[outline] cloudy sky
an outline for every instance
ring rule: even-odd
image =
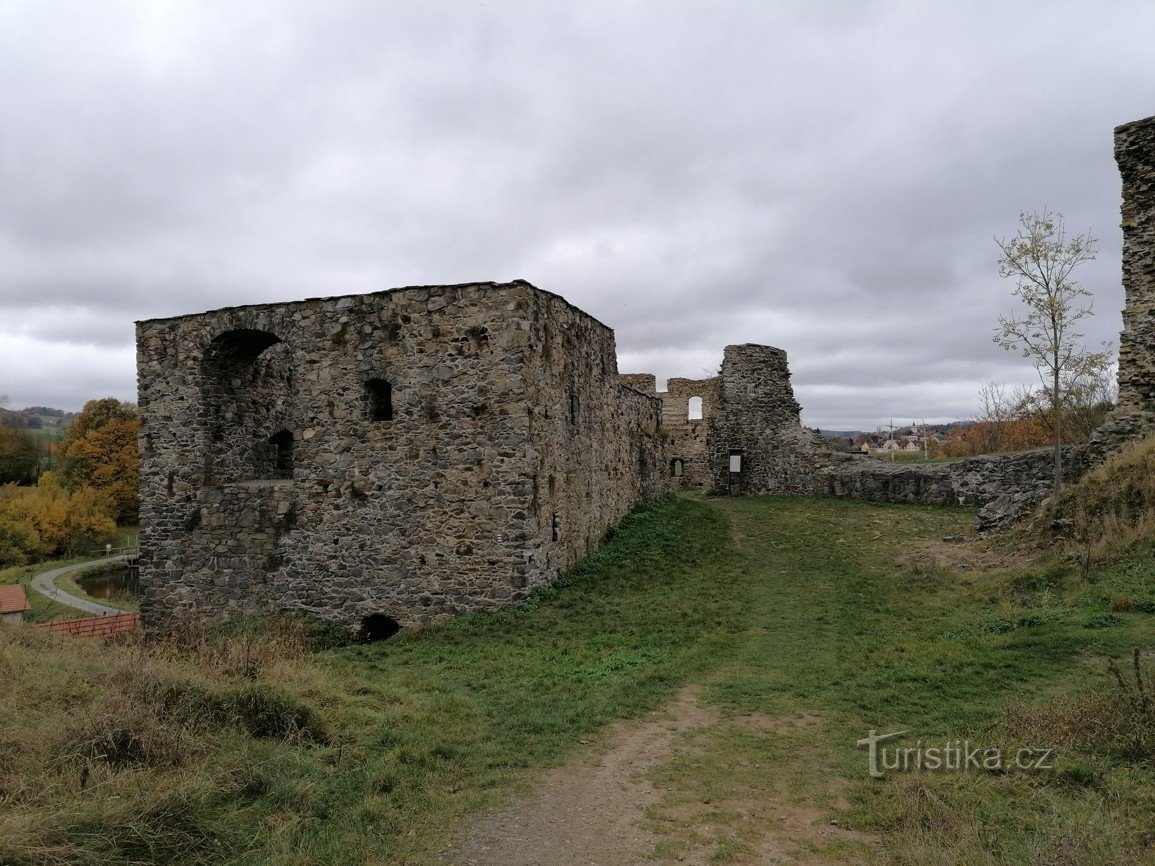
[[[835,429],[971,417],[983,381],[1030,382],[1031,367],[990,342],[998,315],[1013,310],[1009,284],[997,277],[994,235],[1013,235],[1020,210],[1063,210],[1070,228],[1098,236],[1101,255],[1078,274],[1097,299],[1088,341],[1117,340],[1121,320],[1119,181],[1112,154],[1112,127],[1155,112],[1155,2],[1002,2],[582,0],[182,0],[0,0],[0,391],[14,408],[36,403],[72,409],[97,396],[135,397],[133,321],[233,305],[370,291],[405,285],[522,278],[556,292],[616,329],[621,371],[699,377],[717,369],[724,344],[756,341],[787,349],[806,424]]]

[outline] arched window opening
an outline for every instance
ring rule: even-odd
[[[265,330],[241,328],[220,333],[205,348],[201,368],[202,399],[206,410],[202,429],[207,452],[205,464],[206,479],[211,483],[229,483],[262,479],[288,478],[292,476],[293,438],[289,430],[293,425],[294,384],[293,379],[293,356],[289,347],[275,334]]]
[[[391,616],[379,613],[364,616],[356,637],[360,643],[371,643],[386,640],[401,632],[401,625]]]
[[[270,470],[268,477],[279,479],[291,479],[293,475],[293,434],[287,430],[281,430],[269,437],[267,441],[271,447],[270,462]]]
[[[365,385],[368,419],[375,422],[393,421],[392,384],[386,380],[374,378],[367,381]]]
[[[214,339],[205,357],[219,365],[233,363],[249,364],[271,346],[282,341],[276,335],[266,331],[253,329],[237,329],[223,333]]]
[[[699,396],[691,396],[688,402],[688,420],[701,420],[703,417],[703,399]]]
[[[676,477],[681,477],[684,472],[684,462],[680,459],[675,459],[671,461],[671,476]]]

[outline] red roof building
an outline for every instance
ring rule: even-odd
[[[23,622],[23,613],[31,608],[27,598],[23,586],[16,584],[0,586],[0,622]]]

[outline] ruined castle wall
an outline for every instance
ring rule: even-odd
[[[656,494],[652,465],[661,455],[637,458],[604,486],[590,472],[618,459],[607,454],[632,442],[619,428],[657,418],[658,402],[634,393],[619,401],[611,331],[556,297],[520,283],[402,289],[367,295],[245,307],[138,324],[139,397],[142,413],[142,614],[149,625],[291,609],[352,627],[371,614],[386,614],[407,625],[458,612],[515,603],[600,539],[606,527],[642,498]],[[572,393],[589,431],[604,420],[613,432],[566,441],[572,455],[554,468],[555,484],[567,497],[563,505],[536,501],[543,449],[558,449],[546,414],[565,421]],[[562,515],[560,539],[543,534],[542,513]],[[573,505],[584,496],[594,505],[583,519]],[[534,382],[543,386],[533,399],[526,392]]]
[[[712,377],[707,379],[670,378],[667,383],[667,390],[656,395],[662,400],[662,427],[670,454],[670,466],[666,468],[672,484],[678,490],[703,490],[711,487],[713,482],[708,441],[708,429],[711,419],[717,414],[721,400],[721,377]],[[700,418],[690,418],[691,400],[700,401]],[[680,467],[674,461],[680,461]]]
[[[1053,480],[1053,451],[1047,447],[1011,455],[997,456],[979,456],[947,463],[902,464],[865,456],[831,455],[831,462],[815,475],[814,494],[892,502],[987,506],[999,500],[998,506],[987,516],[983,529],[1001,525],[1007,512],[1033,507],[1050,493]],[[1064,446],[1064,481],[1074,481],[1086,471],[1089,465],[1086,449],[1080,446]]]
[[[799,493],[812,491],[815,468],[814,456],[822,450],[814,434],[801,427],[798,404],[794,397],[785,350],[767,346],[745,344],[726,347],[722,366],[719,406],[709,419],[710,461],[714,488],[736,494]],[[732,471],[734,458],[741,471]]]
[[[661,402],[621,383],[617,370],[616,348],[612,331],[554,295],[542,292],[532,296],[526,310],[525,391],[530,413],[532,493],[531,521],[536,531],[528,554],[545,567],[541,580],[546,582],[600,545],[608,529],[635,506],[670,490],[665,474],[666,451],[658,434]]]
[[[1094,439],[1110,451],[1155,427],[1155,116],[1119,126],[1115,130],[1115,156],[1122,182],[1121,228],[1123,232],[1122,275],[1125,297],[1119,359],[1117,407]]]
[[[652,374],[645,373],[637,374],[623,374],[619,373],[618,378],[619,383],[634,390],[652,397],[656,397],[656,377]]]

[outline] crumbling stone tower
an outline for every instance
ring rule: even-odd
[[[662,430],[670,460],[671,486],[675,489],[696,490],[707,489],[734,494],[809,492],[813,489],[816,460],[826,453],[817,436],[801,426],[799,405],[794,397],[785,351],[769,346],[747,344],[726,346],[720,375],[702,380],[671,378],[665,392],[656,392],[653,374],[631,374],[620,377],[626,384],[662,400]]]
[[[1121,224],[1123,232],[1122,271],[1126,302],[1123,314],[1124,327],[1120,339],[1118,403],[1108,422],[1098,435],[1100,441],[1113,445],[1142,434],[1155,427],[1155,116],[1125,124],[1115,128],[1115,157],[1121,174],[1122,190]]]
[[[809,492],[813,482],[813,457],[818,447],[815,435],[801,426],[800,408],[792,389],[786,351],[775,347],[751,344],[726,346],[720,375],[719,404],[710,421],[710,455],[714,489],[738,494],[789,493]]]
[[[630,508],[667,491],[667,457],[659,431],[661,402],[618,383],[613,331],[558,296],[519,281],[396,289],[372,294],[240,307],[137,323],[141,447],[141,609],[146,628],[164,630],[179,622],[288,611],[378,633],[464,611],[513,605],[592,549]]]

